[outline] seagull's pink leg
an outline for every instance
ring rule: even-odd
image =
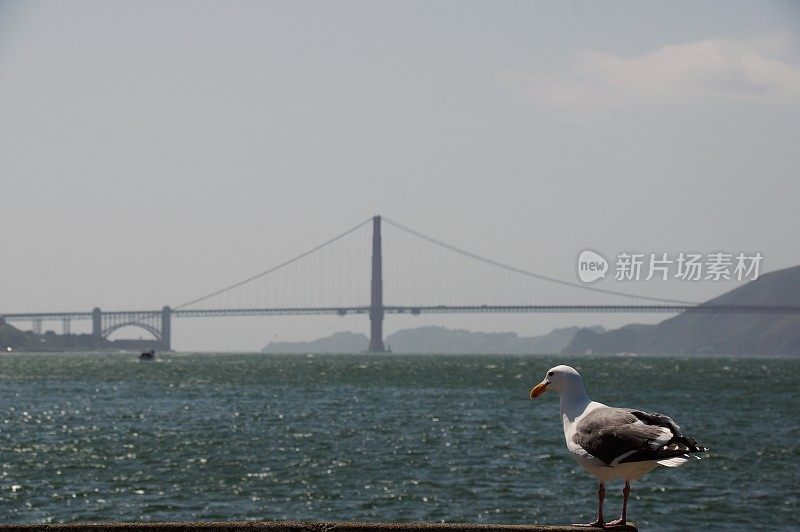
[[[584,527],[589,527],[604,528],[605,524],[604,523],[603,509],[605,493],[605,488],[604,483],[600,480],[598,487],[598,516],[596,521],[588,524],[573,524],[573,526]]]
[[[628,480],[626,480],[625,486],[623,489],[623,501],[622,514],[620,518],[614,521],[605,524],[608,526],[616,526],[625,525],[627,521],[627,504],[630,491],[630,485]]]

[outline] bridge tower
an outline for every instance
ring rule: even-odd
[[[171,319],[172,309],[168,306],[163,306],[161,313],[161,345],[160,349],[164,351],[171,351]]]
[[[92,312],[92,336],[98,338],[102,338],[102,312],[99,307],[95,307]]]
[[[368,350],[370,352],[385,352],[382,336],[382,328],[384,315],[384,311],[382,295],[382,262],[381,239],[381,216],[373,216],[372,262],[371,297],[370,314],[370,340]]]

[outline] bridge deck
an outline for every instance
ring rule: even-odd
[[[399,306],[390,305],[382,307],[386,314],[400,314],[495,313],[676,313],[687,312],[710,313],[782,314],[800,314],[800,306],[740,305],[511,305],[431,306]],[[260,308],[204,309],[182,309],[170,311],[173,317],[180,318],[254,316],[283,315],[331,315],[366,314],[370,313],[370,305],[346,307],[306,307]],[[57,320],[92,320],[92,312],[43,312],[41,313],[14,313],[0,314],[6,321]],[[136,310],[132,311],[103,311],[104,316],[118,317],[130,319],[142,319],[161,315],[162,310]]]

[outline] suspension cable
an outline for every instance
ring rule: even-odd
[[[323,248],[352,233],[373,220],[370,218],[344,232],[303,253],[273,267],[238,282],[212,292],[174,307],[177,310],[195,304],[226,292],[244,285],[272,273],[301,259]]]
[[[475,254],[426,235],[385,217],[382,217],[383,221],[399,229],[424,240],[451,251],[484,263],[526,276],[579,289],[618,296],[622,296],[640,300],[655,301],[666,303],[686,305],[697,305],[697,302],[687,301],[645,296],[621,292],[583,285],[550,277],[525,270]]]

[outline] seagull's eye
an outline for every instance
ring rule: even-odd
[[[548,372],[547,376],[550,377],[554,375],[554,371],[549,371],[551,372]]]

